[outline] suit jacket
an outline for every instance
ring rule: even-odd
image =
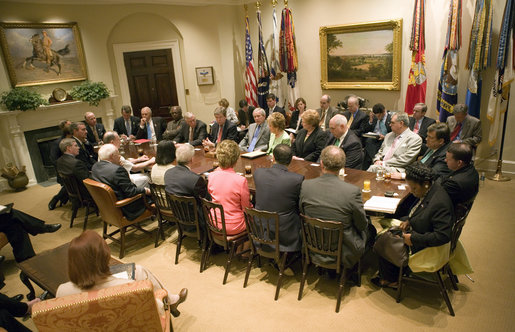
[[[76,142],[79,147],[79,154],[75,157],[78,159],[84,162],[87,166],[88,170],[91,170],[93,165],[97,162],[98,157],[94,150],[93,146],[87,141],[83,143],[78,139],[74,137],[74,138]]]
[[[479,187],[479,175],[474,166],[470,164],[456,171],[451,172],[447,177],[443,177],[441,181],[442,186],[447,192],[455,207],[458,203],[467,203],[472,201],[478,193]]]
[[[162,136],[165,130],[167,125],[165,120],[160,117],[152,117],[152,120],[157,141],[161,141],[163,138]],[[136,137],[138,139],[152,139],[148,137],[147,136],[147,123],[142,129],[138,123],[137,129],[138,128],[137,134]]]
[[[407,128],[401,135],[401,137],[395,145],[395,149],[391,158],[383,163],[385,167],[393,168],[398,172],[403,172],[405,167],[416,159],[420,151],[422,141],[421,137]],[[394,132],[391,132],[386,135],[381,147],[375,157],[374,161],[383,159],[395,140],[396,136]]]
[[[346,161],[345,168],[360,169],[363,162],[364,154],[360,140],[352,131],[348,130],[346,135],[343,141],[339,142],[339,146],[345,153],[346,157]],[[336,138],[330,133],[326,146],[333,145],[335,144]]]
[[[86,123],[85,124],[87,131],[87,139],[92,145],[96,145],[98,144],[95,138],[92,130],[90,126]],[[102,123],[97,123],[96,126],[95,125],[100,141],[104,140],[103,139],[103,137],[106,131]]]
[[[254,180],[256,188],[256,209],[279,213],[279,242],[281,251],[299,251],[302,244],[300,232],[301,223],[299,213],[299,199],[301,186],[305,176],[288,171],[287,166],[275,164],[270,168],[257,168],[254,174]],[[275,226],[273,224],[271,236],[275,236]]]
[[[129,120],[131,128],[131,132],[129,134],[125,125],[125,119],[122,117],[117,118],[114,120],[114,124],[113,131],[115,131],[120,135],[124,134],[128,136],[132,135],[136,136],[138,132],[140,122],[140,118],[135,116],[131,116]]]
[[[361,138],[363,133],[363,128],[362,130],[363,122],[368,122],[368,117],[366,113],[365,112],[358,109],[355,114],[354,117],[353,121],[350,127],[350,128],[357,136]],[[349,121],[351,116],[351,112],[347,110],[347,111],[343,112],[343,114]]]
[[[302,185],[300,197],[300,211],[310,217],[320,218],[320,219],[340,222],[344,224],[344,231],[342,253],[342,261],[344,266],[348,268],[352,267],[364,253],[367,240],[367,232],[368,222],[364,208],[361,195],[361,191],[358,187],[340,180],[338,177],[332,174],[324,174],[317,178],[304,181]]]
[[[297,127],[297,123],[299,119],[299,113],[301,113],[297,110],[295,110],[294,112],[293,110],[291,117],[289,125],[289,128],[294,129],[298,128]],[[302,124],[302,120],[299,125],[298,131],[299,130],[303,128]]]
[[[238,137],[238,133],[236,125],[232,123],[228,120],[227,119],[223,127],[222,138],[222,140],[228,139],[232,140],[237,141]],[[218,137],[219,125],[216,121],[211,128],[211,132],[209,136],[210,141],[216,144],[217,139]]]
[[[435,151],[424,163],[426,165],[433,169],[433,170],[437,176],[444,176],[448,175],[451,171],[447,166],[445,159],[447,150],[449,146],[449,143],[445,144]],[[432,150],[428,149],[422,158],[422,159]]]
[[[92,178],[96,181],[109,185],[115,193],[118,200],[132,197],[138,194],[142,194],[145,195],[145,191],[144,187],[138,188],[135,184],[131,182],[129,175],[125,168],[107,161],[100,161],[94,165],[92,169]],[[140,199],[121,208],[123,213],[129,220],[133,220],[140,216],[146,209],[143,198]]]
[[[378,119],[374,116],[373,122],[371,124],[368,120],[368,119],[363,121],[361,125],[361,133],[374,132]],[[386,116],[385,125],[388,134],[391,132],[390,121],[391,123],[391,114],[387,112]]]
[[[436,120],[424,116],[418,132],[417,134],[422,138],[424,144],[426,142],[427,132],[427,128],[431,125],[437,122],[436,121]],[[413,131],[413,130],[415,126],[416,120],[414,117],[410,117],[409,120],[409,129]]]
[[[0,293],[0,309],[5,310],[15,317],[23,317],[27,313],[28,307],[27,303],[22,302],[20,301],[16,301],[12,299],[6,295],[2,293]],[[2,327],[6,327],[8,326],[4,326]]]
[[[304,128],[297,133],[296,140],[292,146],[293,154],[298,157],[303,158],[308,161],[316,162],[319,158],[322,150],[325,146],[327,141],[327,132],[323,131],[320,127],[317,127],[306,140],[307,130]]]
[[[282,114],[286,118],[286,113],[283,108],[282,108],[277,105],[274,108],[272,113],[274,112],[278,112]],[[267,107],[266,111],[265,109],[266,115],[267,118],[270,114],[270,109]]]
[[[75,176],[78,181],[79,185],[79,190],[83,198],[84,197],[90,197],[89,193],[81,181],[89,177],[89,171],[86,164],[82,161],[74,157],[73,155],[65,153],[57,161],[56,168],[60,176],[67,175],[71,175]]]
[[[200,120],[196,120],[196,124],[193,133],[193,141],[189,141],[189,134],[190,126],[186,124],[182,127],[175,139],[176,143],[188,143],[194,146],[201,145],[203,140],[207,137],[207,133],[206,124]]]
[[[268,145],[270,137],[270,131],[266,121],[262,123],[260,132],[258,134],[257,141],[255,145],[254,150],[262,150],[266,151],[268,149]],[[250,145],[254,136],[258,124],[254,123],[249,125],[247,133],[239,144],[240,148],[246,151]]]
[[[168,122],[166,130],[164,134],[167,139],[171,140],[175,140],[175,139],[184,126],[188,126],[187,125],[184,118],[182,118],[178,121],[176,121],[172,120]]]
[[[329,129],[329,122],[332,117],[337,114],[342,114],[338,109],[331,106],[327,109],[324,123],[325,129],[327,132]],[[322,121],[323,120],[322,109],[318,107],[317,111],[320,117],[320,121]],[[297,114],[297,120],[298,118],[298,112]]]
[[[480,120],[474,117],[467,115],[464,120],[462,125],[460,137],[462,142],[467,143],[475,147],[481,142],[482,138],[481,124]],[[452,133],[457,123],[454,115],[447,118],[447,124],[449,127],[451,133]]]

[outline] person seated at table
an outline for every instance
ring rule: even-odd
[[[266,122],[266,115],[265,111],[261,108],[256,108],[253,113],[255,123],[249,125],[247,133],[239,144],[241,150],[246,152],[259,151],[265,151],[268,149],[268,145],[270,137],[270,131]]]
[[[239,124],[239,121],[235,111],[232,107],[229,106],[229,103],[227,99],[226,98],[222,98],[219,102],[218,105],[226,109],[226,116],[229,121],[234,124],[237,125]]]
[[[239,101],[239,105],[240,109],[238,111],[238,115],[237,113],[240,129],[242,130],[246,129],[250,124],[254,123],[253,114],[253,110],[256,108],[253,106],[249,106],[247,100],[243,99]]]
[[[241,233],[245,230],[244,212],[244,207],[252,207],[250,200],[250,194],[246,178],[235,173],[233,168],[239,159],[240,151],[238,144],[231,140],[224,140],[217,146],[216,155],[220,167],[208,175],[208,190],[213,202],[217,203],[222,205],[225,213],[226,230],[228,235],[233,235]],[[221,228],[221,224],[217,225]]]
[[[59,147],[59,143],[65,138],[72,138],[73,136],[70,130],[71,121],[67,120],[62,120],[59,124],[59,128],[61,129],[62,133],[61,137],[57,138],[52,144],[50,148],[50,161],[56,170],[56,180],[61,186],[60,190],[57,195],[53,196],[51,200],[48,205],[49,210],[54,210],[59,201],[61,206],[67,204],[69,197],[63,182],[57,170],[57,160],[62,156],[62,152]]]
[[[201,145],[203,140],[209,135],[207,135],[206,124],[202,121],[197,119],[193,113],[187,112],[184,116],[186,124],[181,129],[178,134],[175,138],[174,142],[179,143],[187,143],[191,145],[196,146]]]
[[[137,158],[125,158],[122,156],[120,156],[120,165],[126,169],[132,182],[139,187],[148,187],[149,177],[142,172],[155,163],[155,157],[150,158],[146,155],[143,155]],[[119,151],[121,144],[121,140],[117,132],[109,131],[104,136],[104,144],[113,144]]]
[[[322,150],[325,146],[328,137],[326,132],[319,127],[320,118],[318,112],[314,110],[308,110],[303,113],[302,118],[303,128],[297,133],[295,141],[292,145],[294,156],[293,158],[297,160],[303,160],[315,162],[319,159]]]
[[[257,168],[254,174],[254,180],[256,188],[256,209],[279,213],[279,228],[280,234],[279,242],[281,251],[295,252],[300,250],[302,242],[300,232],[301,223],[299,213],[299,199],[301,186],[305,176],[288,171],[288,167],[291,162],[293,154],[290,146],[283,144],[279,144],[273,149],[274,161],[275,161],[271,168]]]
[[[112,275],[110,271],[109,264],[111,256],[110,248],[100,235],[94,231],[87,230],[71,241],[68,250],[68,274],[71,281],[61,284],[58,288],[56,294],[56,298],[80,293],[107,288],[132,282],[132,279],[119,278]],[[162,289],[166,289],[158,279],[148,270],[141,266],[136,264],[135,267],[134,280],[148,280],[152,282],[155,291]],[[170,311],[175,317],[179,316],[178,305],[186,300],[188,290],[184,288],[177,294],[172,294],[168,291],[168,301],[171,305]],[[164,314],[164,306],[162,302],[156,299],[160,312]]]
[[[295,110],[292,113],[289,125],[289,128],[295,130],[295,132],[297,132],[301,129],[303,128],[302,123],[302,115],[306,109],[306,102],[304,98],[300,97],[295,102],[294,106]],[[294,141],[294,134],[290,134],[290,138]]]
[[[383,104],[378,103],[373,106],[372,111],[368,115],[368,121],[362,121],[362,135],[371,132],[377,134],[377,137],[363,137],[363,145],[365,154],[362,169],[367,170],[372,163],[373,159],[379,150],[383,142],[385,137],[391,130],[390,121],[391,123],[391,114],[387,112]]]
[[[123,105],[121,108],[121,112],[122,116],[114,120],[114,124],[113,131],[115,131],[124,139],[131,139],[131,140],[135,139],[139,126],[140,118],[132,115],[132,110],[131,106],[127,105]]]
[[[404,201],[412,204],[401,204],[396,211],[396,217],[403,221],[400,226],[403,231],[404,243],[409,246],[412,254],[428,247],[434,247],[449,243],[451,236],[451,229],[455,219],[453,206],[448,194],[442,186],[434,181],[435,176],[431,168],[418,162],[406,167],[406,180],[411,193],[409,194],[414,198],[407,197]],[[398,288],[399,268],[382,257],[379,257],[379,275],[371,280],[376,285],[380,287],[385,287]]]
[[[90,197],[89,193],[82,183],[82,179],[83,180],[89,177],[90,173],[86,165],[83,161],[76,158],[79,152],[79,148],[75,140],[71,138],[65,138],[59,144],[63,154],[62,156],[57,159],[56,166],[57,173],[60,176],[72,176],[79,181],[78,186],[79,191],[82,195],[82,197]],[[80,202],[74,202],[72,198],[72,204],[80,204]]]
[[[161,141],[163,138],[163,134],[166,129],[167,124],[165,120],[160,117],[152,117],[152,111],[150,107],[143,107],[141,110],[141,117],[140,122],[136,136],[136,139],[147,139],[153,141]]]
[[[226,109],[220,106],[214,110],[215,122],[212,126],[211,131],[209,135],[202,143],[205,147],[213,148],[222,141],[226,139],[236,141],[238,138],[238,134],[237,127],[231,122],[227,119],[226,114]]]
[[[166,171],[174,167],[173,163],[176,157],[176,151],[174,142],[169,140],[164,140],[157,144],[156,157],[155,156],[156,163],[152,166],[151,173],[151,179],[154,184],[163,185],[165,184],[164,180],[164,176]]]
[[[279,112],[273,112],[267,119],[268,126],[270,131],[270,138],[268,143],[268,147],[267,154],[272,154],[275,147],[280,144],[285,144],[289,146],[291,145],[291,141],[290,137],[286,131],[284,130],[286,126],[286,121],[284,116]]]
[[[163,139],[168,140],[175,140],[177,136],[182,129],[185,125],[185,120],[182,114],[182,110],[180,106],[171,106],[169,110],[170,110],[170,114],[172,118],[172,120],[168,122],[167,127],[163,135]]]
[[[32,331],[19,322],[15,317],[23,317],[32,313],[32,308],[35,303],[41,302],[41,298],[36,298],[28,302],[21,302],[24,296],[20,294],[13,297],[8,297],[7,295],[0,293],[0,326],[8,331],[24,332],[28,332]]]
[[[139,194],[150,195],[150,189],[145,187],[138,187],[130,180],[129,175],[125,168],[120,165],[120,155],[118,149],[112,144],[103,144],[99,150],[99,162],[96,163],[92,169],[92,179],[99,182],[109,185],[113,190],[118,200],[132,197]],[[122,207],[121,208],[123,215],[129,220],[133,220],[135,219],[145,212],[146,208],[143,196],[142,198]]]
[[[73,122],[70,126],[70,130],[79,147],[79,154],[75,157],[81,160],[86,163],[89,171],[92,167],[97,161],[98,157],[94,150],[93,146],[88,142],[87,138],[87,134],[86,125],[82,122]]]
[[[106,131],[102,123],[97,123],[97,120],[95,114],[91,112],[86,112],[84,116],[86,125],[87,133],[87,140],[93,145],[98,145],[102,140],[102,138]]]
[[[320,177],[304,181],[301,188],[300,199],[300,212],[310,217],[331,221],[341,222],[344,226],[342,253],[342,264],[348,269],[353,267],[364,253],[366,248],[375,237],[374,227],[368,221],[364,208],[360,188],[338,179],[339,172],[345,165],[345,151],[333,145],[323,149],[320,160],[320,165],[322,173]],[[324,262],[334,261],[334,258],[318,255],[317,259]]]
[[[327,141],[326,146],[333,145],[339,147],[345,152],[346,158],[346,168],[361,169],[364,155],[360,139],[355,135],[353,131],[349,130],[346,117],[340,114],[335,114],[330,120],[328,126],[330,133]]]

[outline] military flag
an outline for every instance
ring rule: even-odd
[[[261,18],[261,13],[258,7],[257,14],[257,19],[259,36],[258,67],[258,86],[257,90],[258,98],[258,103],[261,108],[267,108],[266,97],[269,93],[270,76],[270,72],[267,58],[263,41],[262,29]]]
[[[249,31],[249,22],[247,14],[245,17],[246,31],[245,48],[246,60],[245,83],[245,98],[248,104],[256,107],[258,106],[257,99],[257,94],[256,75],[254,70],[253,57],[253,51]]]

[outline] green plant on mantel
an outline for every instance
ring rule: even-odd
[[[3,93],[0,100],[0,103],[5,105],[8,110],[11,111],[21,110],[22,111],[30,110],[34,110],[42,105],[47,105],[48,101],[42,98],[41,94],[33,90],[27,88],[21,87],[17,87],[9,91]]]
[[[98,106],[101,100],[110,96],[109,91],[106,86],[103,82],[96,82],[86,81],[81,84],[73,87],[70,93],[73,99],[82,101],[87,102],[91,105]]]

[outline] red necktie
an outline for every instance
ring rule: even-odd
[[[222,139],[223,127],[224,126],[219,126],[219,130],[218,134],[217,143],[220,143]]]
[[[415,125],[413,132],[416,133],[418,133],[419,129],[419,122],[417,119]]]
[[[458,123],[455,127],[452,133],[451,134],[450,140],[453,141],[456,139],[461,129],[462,125],[462,123]]]

